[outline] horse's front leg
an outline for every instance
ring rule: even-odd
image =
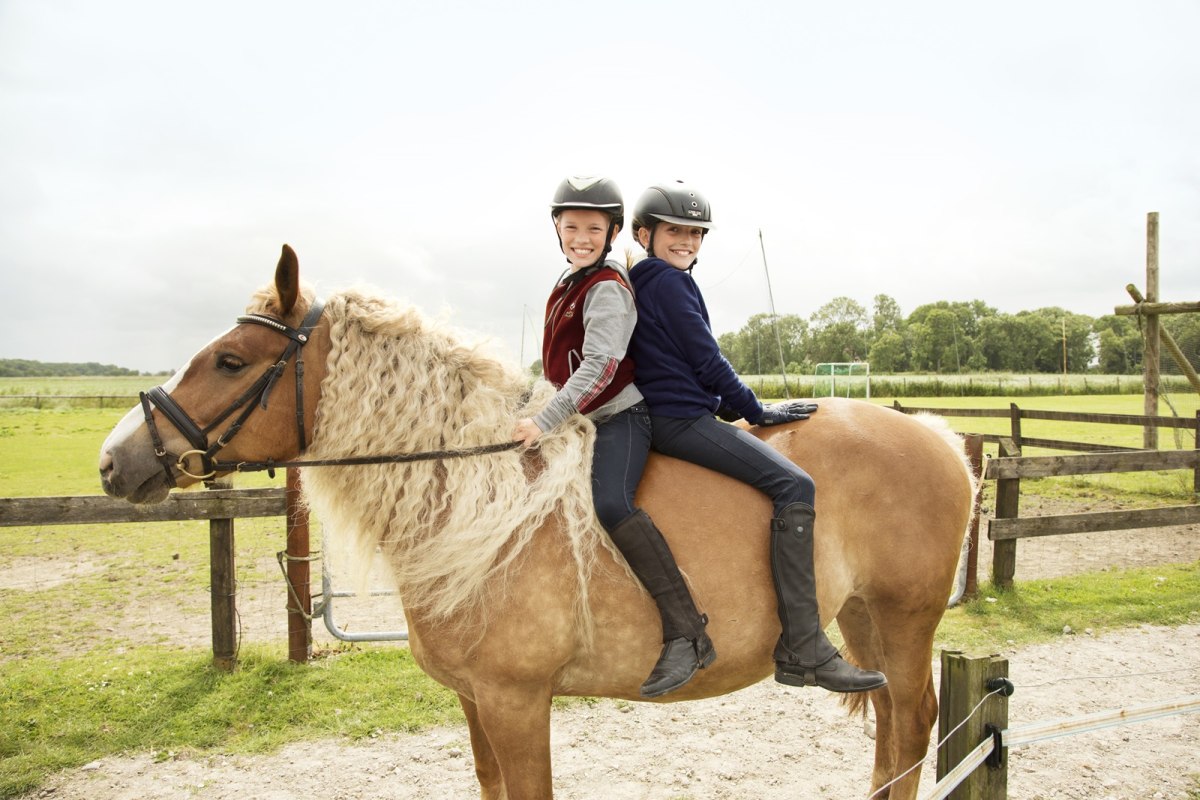
[[[495,753],[480,721],[476,704],[460,693],[458,697],[468,725],[477,778],[481,788],[481,800],[508,800],[501,772]]]
[[[490,798],[483,776],[494,766],[499,770],[500,797],[506,800],[553,800],[550,748],[550,711],[551,691],[548,685],[527,686],[497,685],[475,691],[474,712],[475,721],[471,722],[472,713],[468,712],[473,747],[477,737],[484,739],[490,749],[490,756],[481,773],[480,753],[476,748],[476,765],[484,791],[484,798]]]

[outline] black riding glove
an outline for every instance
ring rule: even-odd
[[[777,425],[807,419],[818,410],[817,404],[807,401],[792,401],[790,402],[780,403],[765,407],[762,414],[755,424],[762,427]]]

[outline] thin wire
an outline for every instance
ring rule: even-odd
[[[1181,673],[1191,673],[1200,671],[1200,666],[1194,667],[1184,667],[1167,670],[1106,675],[1082,676],[1065,677],[1039,684],[1022,684],[1022,688],[1027,689],[1042,688],[1068,682],[1081,681],[1116,680],[1130,678],[1157,676]]]
[[[990,692],[984,696],[968,715],[967,715],[937,743],[936,747],[939,748],[964,725],[970,720],[988,699],[1003,692],[1002,688]],[[916,769],[923,765],[925,758],[923,757],[898,776],[869,795],[867,800],[876,797],[881,792],[890,787]]]

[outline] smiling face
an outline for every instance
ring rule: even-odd
[[[559,213],[555,221],[564,252],[574,271],[596,264],[604,252],[607,238],[611,219],[608,214],[597,210],[579,209],[565,209]],[[615,226],[611,237],[615,238],[620,229]]]
[[[653,234],[653,251],[650,255],[661,259],[677,269],[686,270],[695,262],[706,230],[699,227],[659,221],[656,225]],[[648,248],[652,233],[646,228],[639,228],[637,232],[639,241],[643,248]]]

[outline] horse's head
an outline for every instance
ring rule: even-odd
[[[139,504],[163,501],[172,486],[185,486],[229,473],[239,461],[282,461],[296,456],[312,439],[316,405],[329,346],[327,324],[321,324],[319,302],[301,295],[295,251],[284,245],[273,283],[258,294],[247,315],[191,358],[167,383],[142,395],[141,404],[132,409],[117,425],[101,447],[99,464],[102,487],[107,494]]]

